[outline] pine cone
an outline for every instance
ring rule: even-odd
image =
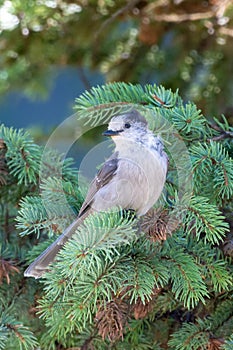
[[[123,336],[123,331],[127,321],[128,316],[129,308],[126,302],[118,298],[116,298],[104,305],[100,305],[99,309],[96,315],[97,325],[99,335],[104,339],[108,338],[112,342],[124,337]]]
[[[133,311],[135,320],[144,318],[153,310],[155,303],[155,301],[157,297],[161,290],[160,288],[154,288],[154,291],[152,295],[151,294],[151,299],[145,303],[143,303],[141,299],[138,299],[135,305],[133,305]]]
[[[209,341],[207,345],[207,350],[218,350],[222,349],[222,345],[224,344],[224,340],[220,338],[219,339],[215,338],[211,338],[213,339],[209,339]]]
[[[177,225],[177,222],[173,221],[175,220],[170,217],[168,210],[159,208],[157,209],[152,208],[146,213],[144,217],[141,225],[141,229],[147,234],[150,240],[154,242],[158,241],[162,241],[166,240],[168,235],[169,235],[173,232]]]

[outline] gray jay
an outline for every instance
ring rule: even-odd
[[[86,198],[79,212],[77,219],[66,228],[62,235],[43,252],[27,269],[24,274],[27,277],[31,276],[37,278],[41,277],[48,269],[48,265],[53,261],[59,251],[75,232],[77,228],[83,221],[86,217],[95,211],[100,212],[116,207],[128,210],[134,210],[138,216],[144,215],[155,203],[162,192],[166,177],[168,160],[162,144],[159,138],[154,135],[148,128],[146,119],[135,109],[129,112],[114,116],[109,123],[108,130],[103,133],[106,136],[110,136],[115,144],[115,148],[114,152],[111,156],[103,165],[90,185]]]

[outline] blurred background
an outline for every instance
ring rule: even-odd
[[[120,81],[143,84],[150,83],[162,84],[167,88],[178,89],[183,100],[193,100],[206,116],[212,117],[224,114],[231,122],[233,118],[233,0],[124,0],[4,0],[0,0],[0,120],[8,126],[21,127],[29,127],[38,139],[47,134],[63,120],[73,113],[74,99],[90,87],[107,82]]]

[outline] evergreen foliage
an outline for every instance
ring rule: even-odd
[[[49,271],[38,281],[23,278],[24,268],[36,257],[64,230],[77,214],[83,201],[81,185],[77,182],[77,171],[70,160],[52,150],[45,150],[35,144],[28,133],[21,130],[17,131],[2,125],[0,129],[0,182],[1,188],[0,207],[1,243],[0,266],[1,300],[0,349],[34,350],[77,349],[106,349],[169,350],[232,349],[233,310],[232,295],[232,261],[233,251],[231,227],[232,219],[233,169],[232,165],[233,145],[232,141],[233,129],[224,117],[220,120],[208,121],[192,102],[185,103],[178,94],[161,86],[151,85],[144,86],[122,83],[115,83],[96,87],[85,93],[76,100],[77,118],[92,126],[106,123],[114,113],[129,110],[133,107],[144,113],[152,130],[163,138],[170,161],[168,174],[164,192],[157,204],[143,218],[138,219],[123,211],[115,210],[87,217],[61,251]],[[193,182],[193,186],[185,187],[186,182]],[[179,139],[185,145],[179,150]]]
[[[229,0],[133,0],[129,1],[95,0],[90,1],[84,0],[75,1],[67,0],[40,0],[36,1],[22,0],[1,0],[1,11],[4,15],[0,23],[1,37],[4,44],[0,48],[0,90],[1,94],[17,89],[31,97],[46,96],[51,88],[55,77],[60,70],[58,67],[67,68],[68,73],[72,67],[78,83],[89,89],[92,83],[89,71],[94,70],[102,73],[108,82],[118,81],[146,83],[161,82],[174,90],[179,86],[182,96],[197,103],[207,115],[225,113],[232,118],[232,80],[227,78],[233,75],[232,52],[233,3]]]

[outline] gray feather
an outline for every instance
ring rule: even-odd
[[[90,207],[94,197],[98,190],[102,187],[109,183],[116,171],[118,162],[117,153],[114,153],[103,165],[92,182],[89,189],[86,199],[83,204],[81,208],[77,219],[66,228],[62,235],[58,237],[56,241],[51,244],[27,269],[24,273],[24,277],[31,277],[40,278],[49,268],[49,264],[54,261],[57,254],[60,250],[75,232],[77,228],[83,221],[88,214],[89,216],[92,211]]]

